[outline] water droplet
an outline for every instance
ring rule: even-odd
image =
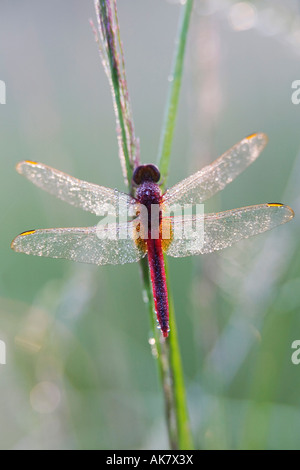
[[[158,357],[158,353],[156,345],[156,341],[154,337],[150,337],[152,338],[149,338],[148,343],[150,344],[151,350],[152,355],[157,359]]]
[[[149,303],[149,298],[146,290],[144,289],[142,293],[142,296],[144,303]]]

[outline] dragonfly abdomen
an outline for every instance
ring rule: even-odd
[[[166,282],[166,278],[162,245],[162,239],[148,239],[147,242],[148,259],[154,299],[156,313],[159,324],[164,337],[168,337],[169,325],[169,312],[168,295]]]

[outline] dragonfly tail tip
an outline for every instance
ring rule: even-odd
[[[167,329],[162,329],[162,333],[164,338],[167,338],[169,334],[169,328],[165,328]]]

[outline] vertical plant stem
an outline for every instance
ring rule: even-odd
[[[168,174],[173,137],[176,121],[179,97],[182,79],[186,41],[193,4],[193,0],[187,0],[182,8],[182,9],[175,47],[175,51],[170,79],[170,85],[162,130],[160,140],[157,162],[164,184],[167,178]]]
[[[169,338],[161,341],[161,335],[157,328],[152,289],[147,261],[144,259],[140,262],[145,293],[147,297],[148,307],[152,332],[151,345],[158,362],[159,376],[163,387],[167,424],[171,449],[192,449],[192,441],[189,427],[185,388],[177,335],[173,305],[169,288],[170,322],[171,331]],[[139,141],[135,138],[126,79],[123,53],[121,45],[120,34],[115,0],[94,0],[98,17],[98,26],[99,36],[96,37],[105,70],[108,76],[111,87],[116,116],[119,147],[120,153],[125,161],[125,174],[130,192],[132,193],[132,171],[137,158],[136,152]],[[172,74],[172,78],[160,142],[158,162],[164,182],[167,176],[178,105],[179,95],[182,77],[183,65],[187,33],[193,4],[193,0],[186,0],[181,13]],[[117,45],[119,45],[120,55],[118,52]]]
[[[128,182],[132,181],[131,180],[132,174],[132,168],[130,162],[130,158],[128,149],[124,115],[121,100],[121,96],[120,77],[118,71],[118,63],[117,58],[115,52],[115,46],[112,41],[113,41],[113,37],[111,27],[111,23],[108,21],[106,7],[107,9],[107,4],[104,0],[100,0],[101,12],[104,24],[107,30],[108,36],[108,46],[107,50],[112,82],[115,95],[115,101],[117,110],[118,120],[120,125],[121,133],[121,138],[124,156],[126,164],[126,170]]]
[[[173,138],[178,107],[179,97],[182,79],[186,41],[193,4],[193,0],[186,0],[185,4],[182,8],[172,69],[171,81],[160,142],[158,157],[158,163],[164,184],[166,183],[168,172]],[[176,418],[177,438],[177,444],[179,449],[192,449],[193,447],[190,429],[183,372],[177,333],[174,308],[170,289],[168,285],[169,301],[170,329],[171,333],[166,343],[168,350],[167,354],[169,361],[168,365],[172,382],[172,386],[174,413]],[[167,264],[165,259],[166,277],[168,282],[169,278]]]
[[[102,61],[110,83],[117,125],[117,131],[120,155],[122,156],[121,160],[124,160],[125,166],[124,170],[129,188],[131,184],[134,162],[136,158],[137,144],[134,133],[133,122],[125,72],[125,67],[124,58],[117,15],[116,0],[95,0],[96,14],[98,14],[98,25],[100,41],[96,38],[99,45]]]
[[[174,306],[172,297],[169,294],[169,305],[170,329],[171,333],[168,340],[168,352],[172,382],[173,398],[175,412],[178,444],[178,448],[185,450],[193,450],[193,443],[190,429],[185,387],[184,381],[183,370],[181,360],[175,317]],[[168,274],[168,266],[165,258],[166,278],[169,279]],[[168,286],[168,292],[170,293],[169,284]]]
[[[170,445],[172,449],[178,449],[177,428],[177,424],[176,417],[174,413],[174,397],[172,391],[172,385],[171,387],[172,380],[170,373],[169,361],[170,361],[168,353],[169,349],[165,341],[161,342],[161,332],[158,330],[153,296],[148,263],[145,258],[140,261],[142,273],[142,278],[144,287],[145,295],[147,299],[148,309],[151,328],[151,334],[152,336],[149,341],[153,355],[157,360],[159,376],[162,386],[164,394],[165,413]]]

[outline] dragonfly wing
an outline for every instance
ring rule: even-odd
[[[184,218],[180,217],[173,217],[172,230],[174,238],[166,250],[167,254],[174,257],[182,257],[194,255],[210,253],[228,247],[241,240],[255,235],[264,232],[289,221],[294,217],[294,213],[290,207],[279,204],[261,204],[227,211],[214,214],[207,214],[203,216],[189,216]]]
[[[262,133],[258,133],[245,138],[234,146],[211,164],[205,167],[196,173],[178,183],[165,192],[163,196],[163,201],[169,206],[187,204],[199,204],[213,196],[214,194],[223,189],[226,185],[232,181],[252,163],[259,155],[267,143],[267,136]]]
[[[135,200],[131,196],[112,189],[83,181],[41,163],[26,161],[21,161],[16,167],[18,172],[42,189],[54,195],[64,201],[70,204],[95,214],[99,216],[109,214],[114,215],[119,214],[120,216],[133,215]]]
[[[146,252],[139,249],[132,236],[134,229],[134,224],[130,222],[125,224],[109,224],[103,228],[101,233],[98,226],[83,228],[71,228],[41,229],[25,232],[14,239],[11,246],[13,250],[28,254],[53,258],[61,258],[81,262],[99,265],[110,264],[123,264],[136,262],[145,256]],[[120,238],[121,229],[123,237],[126,229],[129,235],[128,238]]]

